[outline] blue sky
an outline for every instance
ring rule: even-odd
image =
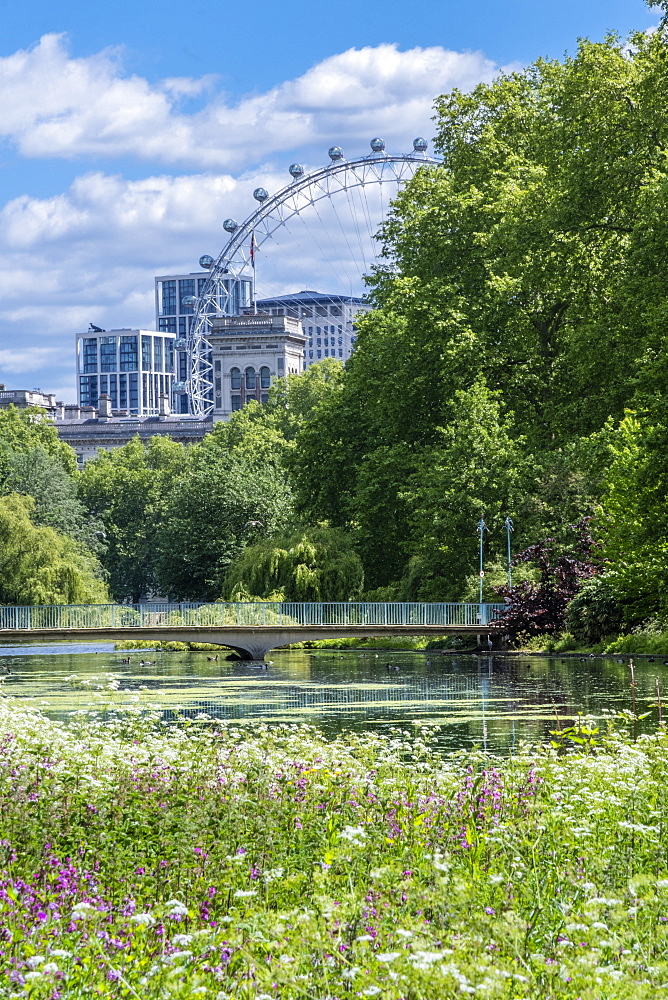
[[[259,0],[251,4],[130,0],[88,5],[60,0],[4,0],[0,56],[0,381],[14,387],[42,386],[70,400],[74,396],[73,337],[92,320],[105,326],[153,326],[152,275],[178,269],[193,270],[200,251],[217,252],[223,244],[221,222],[227,214],[243,218],[254,206],[249,192],[260,182],[273,191],[286,180],[285,165],[297,158],[310,167],[323,162],[332,141],[361,154],[374,134],[381,134],[392,149],[408,149],[415,134],[431,135],[431,101],[453,85],[466,89],[508,67],[522,66],[541,56],[558,58],[575,49],[578,37],[602,38],[606,32],[648,28],[659,19],[639,0],[551,2],[545,0],[465,3],[342,0],[326,7],[298,0],[283,4]]]

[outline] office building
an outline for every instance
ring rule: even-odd
[[[344,362],[350,357],[356,338],[355,318],[358,313],[368,311],[371,307],[363,298],[306,290],[301,292],[269,298],[258,299],[255,305],[258,313],[267,313],[274,316],[286,316],[301,320],[303,331],[307,338],[304,356],[304,369],[320,360],[330,357]],[[252,311],[250,307],[242,311],[248,313]]]
[[[235,412],[251,401],[267,402],[269,388],[275,379],[290,374],[297,374],[303,370],[303,354],[306,341],[300,321],[291,317],[259,314],[242,316],[213,318],[209,340],[211,344],[214,373],[214,421],[226,420]]]
[[[207,271],[188,274],[162,275],[155,278],[156,331],[176,334],[175,361],[176,382],[185,383],[188,378],[186,345],[185,340],[189,332],[195,308],[191,300],[201,295],[208,276]],[[218,304],[219,312],[225,316],[237,315],[250,305],[252,282],[250,278],[221,277]],[[176,393],[173,402],[174,408],[183,413],[188,413],[188,400],[187,395]]]
[[[149,331],[136,329],[103,330],[94,327],[86,333],[76,334],[78,406],[97,408],[100,396],[109,395],[113,412],[142,416],[158,414],[160,396],[166,393],[171,400],[174,377],[174,345],[176,338],[173,333]]]

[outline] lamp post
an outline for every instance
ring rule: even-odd
[[[513,521],[508,515],[505,520],[504,525],[507,535],[507,564],[508,582],[509,590],[512,591],[512,580],[511,557],[511,534],[514,530]]]
[[[480,611],[482,617],[483,589],[483,581],[484,577],[483,564],[483,536],[485,531],[488,530],[483,518],[482,516],[476,528],[479,534],[479,577],[480,581],[479,586],[479,602],[481,606]]]

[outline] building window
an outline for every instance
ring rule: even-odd
[[[108,394],[108,375],[101,375],[99,380],[100,394]]]
[[[255,390],[256,386],[256,373],[254,367],[247,367],[245,373],[245,382],[247,390]]]
[[[216,360],[214,364],[214,369],[216,373],[220,373],[221,369],[221,362],[220,360]]]
[[[310,338],[308,342],[310,348],[311,347],[313,346],[313,338]]]
[[[256,401],[256,396],[247,394],[245,398],[246,405],[247,405],[252,402]]]
[[[100,370],[103,372],[115,372],[117,368],[116,346],[117,342],[116,337],[111,336],[100,338]]]
[[[321,327],[316,327],[316,334],[319,335],[320,335],[322,331]]]
[[[305,318],[312,318],[313,312],[312,314],[312,309],[306,307],[302,307],[301,312],[302,317]]]
[[[314,354],[313,350],[310,350],[309,353],[309,357],[311,360],[314,356]]]
[[[207,277],[201,277],[197,279],[197,294],[199,298],[201,296],[207,281]]]
[[[317,357],[319,360],[322,356],[322,353],[319,349],[317,352]]]
[[[343,337],[339,336],[341,337],[338,337],[338,344],[341,345],[343,344]]]
[[[186,296],[195,296],[195,279],[189,279],[191,278],[179,281],[179,313],[193,314],[194,305],[184,305],[183,300]]]
[[[139,377],[137,372],[129,374],[129,398],[130,410],[133,412],[138,412],[139,406],[139,383],[138,381]]]
[[[97,372],[97,338],[84,338],[83,343],[82,355],[83,373]]]
[[[165,339],[165,371],[171,373],[174,371],[174,341],[170,339]]]
[[[241,409],[241,396],[233,394],[231,397],[231,405],[232,411],[237,411]]]
[[[161,297],[162,301],[161,306],[161,311],[162,315],[167,315],[176,314],[176,281],[171,280],[161,282]]]
[[[159,372],[163,370],[163,339],[159,337],[153,337],[154,345],[154,369]]]
[[[127,409],[127,375],[122,373],[119,377],[119,397],[120,409]]]
[[[317,316],[326,317],[327,315],[327,308],[325,307],[318,306],[315,311]]]
[[[187,317],[181,315],[178,319],[179,336],[185,337],[187,333]]]
[[[141,339],[142,343],[142,369],[146,371],[151,370],[151,342],[152,338],[150,336],[142,335]]]
[[[262,393],[261,396],[261,403],[264,404],[268,403],[269,399],[269,395],[266,393]]]
[[[317,338],[316,342],[318,347],[322,346],[322,342],[321,338]]]
[[[97,406],[98,402],[98,381],[97,376],[80,376],[80,406]]]
[[[277,369],[280,374],[284,371],[284,360],[282,357],[278,357],[280,358],[277,358]]]
[[[326,349],[324,351],[324,356],[327,357],[329,356],[329,351],[330,350]]]
[[[178,376],[179,380],[184,382],[187,381],[188,376],[187,357],[186,352],[179,352],[178,357]]]
[[[118,408],[117,376],[115,374],[109,376],[109,394],[111,398],[111,406],[112,410],[117,410]]]
[[[270,369],[264,365],[260,370],[260,386],[262,389],[270,387],[271,381]]]
[[[342,314],[342,310],[340,306],[336,306],[334,305],[330,307],[330,315],[333,316],[341,316]]]
[[[343,350],[341,349],[339,349],[339,357],[342,357],[343,353]]]
[[[240,390],[241,386],[241,374],[240,369],[235,367],[231,369],[230,375],[231,377],[231,390]],[[239,398],[239,409],[240,407],[240,396]]]
[[[172,333],[176,334],[176,317],[169,317],[167,318],[159,318],[159,331],[162,332]]]

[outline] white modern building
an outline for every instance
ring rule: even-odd
[[[189,332],[195,309],[192,300],[200,296],[208,277],[207,271],[187,274],[160,275],[155,278],[156,331],[176,334],[175,361],[176,382],[186,383],[188,377],[185,339]],[[220,313],[225,316],[237,315],[250,305],[252,282],[250,278],[231,277],[221,279],[218,305]],[[174,405],[181,413],[188,413],[188,400],[185,394],[175,394]]]
[[[210,339],[214,372],[214,422],[228,419],[234,413],[252,401],[267,402],[268,391],[274,379],[290,374],[297,374],[303,370],[303,357],[306,340],[300,321],[291,317],[259,314],[242,316],[213,318]]]
[[[269,298],[258,299],[255,305],[258,313],[267,313],[274,316],[285,316],[301,320],[304,333],[307,338],[304,356],[304,369],[324,358],[333,358],[344,362],[350,357],[356,338],[355,318],[359,313],[368,311],[371,307],[363,298],[306,290],[301,292]],[[250,312],[250,307],[243,312]]]
[[[158,415],[160,406],[160,397],[164,395],[171,399],[174,375],[174,346],[176,338],[173,333],[131,329],[103,330],[95,327],[87,332],[76,335],[77,389],[79,407],[97,407],[100,396],[109,396],[112,413],[143,416]]]

